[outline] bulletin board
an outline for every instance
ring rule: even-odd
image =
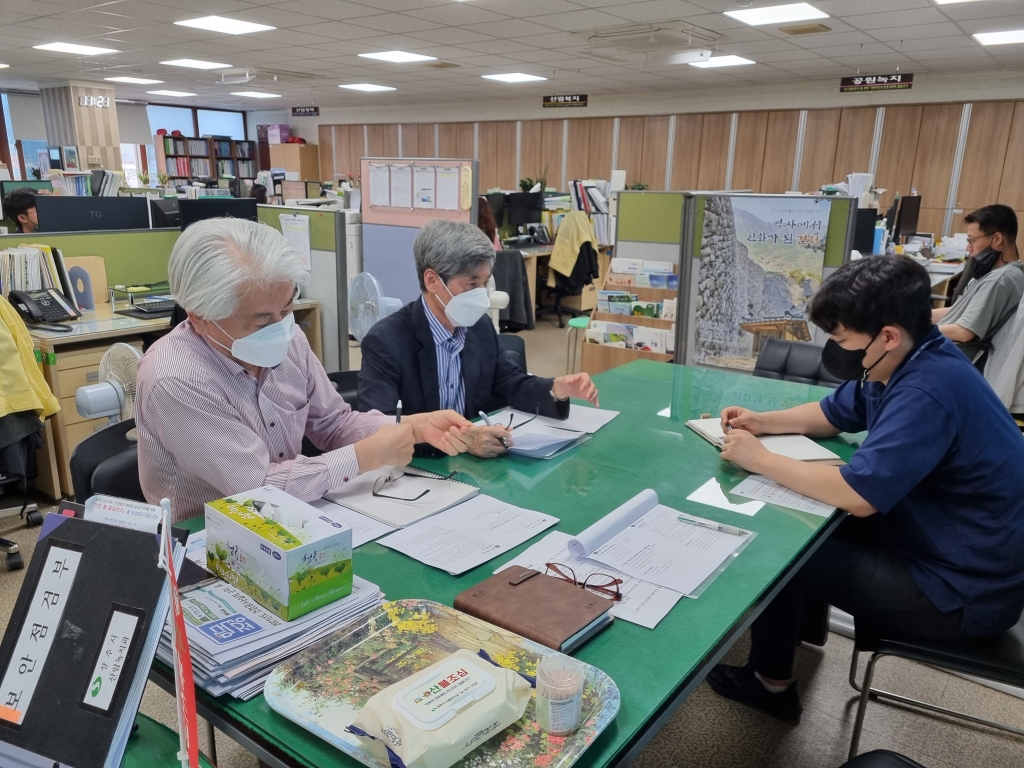
[[[471,159],[363,157],[361,161],[361,197],[363,269],[377,278],[386,296],[408,303],[421,295],[413,257],[412,244],[421,228],[432,220],[439,219],[476,224],[478,212],[478,186],[479,162]]]

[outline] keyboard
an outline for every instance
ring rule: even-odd
[[[172,311],[175,305],[175,301],[171,299],[169,300],[156,300],[136,302],[131,308],[145,313],[156,313]]]

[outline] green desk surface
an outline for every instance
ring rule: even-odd
[[[512,504],[559,516],[558,530],[576,534],[645,488],[653,488],[663,503],[678,510],[757,531],[759,535],[698,599],[682,599],[654,631],[620,620],[585,645],[575,656],[608,672],[620,688],[623,703],[617,718],[577,763],[584,768],[608,766],[682,686],[700,671],[701,662],[718,646],[794,560],[828,524],[825,518],[766,505],[753,518],[687,501],[686,497],[713,476],[730,489],[747,474],[720,459],[715,448],[684,425],[685,421],[736,403],[762,412],[818,400],[830,390],[725,371],[693,368],[640,360],[596,376],[602,407],[622,412],[589,441],[554,461],[533,460],[512,456],[485,461],[468,456],[415,461],[417,465],[440,472],[459,470],[459,479],[475,482],[486,493]],[[535,540],[457,578],[374,543],[361,546],[354,554],[354,572],[381,586],[389,599],[421,597],[451,605],[457,593],[481,581]],[[302,766],[355,766],[355,761],[271,710],[261,695],[246,703],[226,697],[214,699],[196,691],[200,698],[242,729],[255,733]],[[854,450],[851,443],[841,438],[823,442],[847,460]],[[202,518],[193,518],[191,528],[202,528]],[[657,413],[672,406],[669,418]]]
[[[140,714],[136,719],[138,730],[131,735],[120,768],[169,768],[180,765],[176,759],[179,746],[178,734],[155,720]],[[211,768],[211,764],[200,754],[200,768]]]

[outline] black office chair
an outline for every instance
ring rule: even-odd
[[[339,371],[327,374],[335,388],[345,401],[351,406],[353,410],[359,410],[358,397],[358,379],[359,371]]]
[[[835,388],[842,381],[831,375],[824,367],[821,362],[822,347],[808,343],[768,339],[763,344],[756,360],[753,376]]]
[[[509,334],[503,333],[498,335],[499,342],[506,352],[512,361],[516,363],[524,373],[528,372],[526,361],[526,351],[525,342],[523,338],[515,334]]]
[[[911,660],[937,668],[968,675],[1019,688],[1024,687],[1024,615],[1016,625],[999,636],[990,640],[957,642],[938,642],[897,636],[857,624],[855,628],[855,644],[849,677],[850,685],[861,694],[849,754],[852,759],[856,754],[869,698],[886,699],[1005,731],[1023,737],[1024,730],[871,687],[877,661],[884,656],[894,656]],[[858,659],[860,652],[871,653],[861,685],[856,682]]]
[[[84,503],[91,495],[102,494],[145,502],[139,476],[137,442],[127,436],[127,432],[135,427],[135,419],[128,419],[107,427],[86,438],[76,446],[72,454],[70,465],[74,495],[78,503]]]
[[[839,768],[926,768],[919,763],[907,757],[888,750],[875,750],[860,755],[845,763]]]
[[[555,287],[546,287],[548,297],[554,300],[553,305],[536,308],[535,316],[540,317],[546,314],[557,313],[559,328],[564,328],[563,314],[575,317],[588,313],[561,305],[562,298],[581,294],[585,286],[591,284],[599,275],[597,252],[591,242],[584,242],[580,248],[572,273],[568,277],[555,271]],[[567,215],[575,215],[581,212],[572,212]]]

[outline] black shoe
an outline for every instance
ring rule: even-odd
[[[780,720],[791,721],[799,719],[802,712],[802,707],[794,683],[780,693],[769,692],[756,677],[753,668],[748,665],[741,667],[717,664],[707,677],[708,683],[717,694],[752,707]]]

